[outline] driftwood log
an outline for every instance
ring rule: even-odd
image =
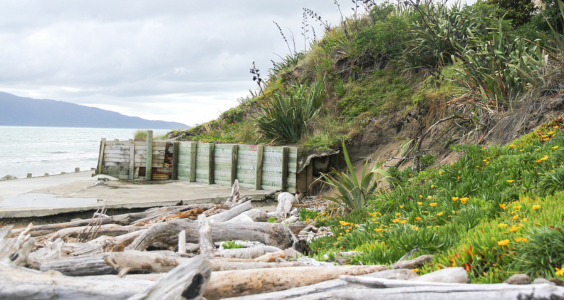
[[[215,256],[214,254],[215,246],[212,239],[212,228],[210,222],[213,223],[213,221],[207,220],[205,214],[201,214],[198,218],[198,237],[200,249],[200,254],[205,257],[212,260]]]
[[[103,278],[81,278],[51,275],[28,269],[8,266],[4,263],[0,263],[0,299],[22,300],[47,299],[70,300],[80,299],[89,300],[103,300],[107,299],[118,300],[132,299],[136,300],[145,299],[172,299],[176,300],[185,299],[200,299],[203,291],[207,285],[210,275],[209,263],[205,258],[197,257],[187,261],[155,282],[145,280],[123,279],[118,280]]]
[[[50,270],[57,271],[68,276],[87,276],[111,274],[118,274],[121,270],[125,269],[129,272],[152,273],[168,272],[189,259],[171,251],[153,251],[149,252],[141,251],[127,251],[123,252],[113,252],[87,256],[75,257],[69,257],[56,260],[47,261],[41,264],[40,271],[46,271]]]
[[[246,295],[257,294],[265,292],[278,291],[318,283],[324,281],[338,278],[342,275],[361,275],[380,271],[387,268],[387,266],[356,266],[352,267],[308,267],[286,268],[264,269],[256,269],[237,271],[233,271],[213,272],[208,287],[203,296],[210,300]]]
[[[202,208],[205,210],[214,206],[211,204],[196,204],[194,205],[178,206],[157,208],[149,209],[143,212],[116,215],[108,217],[101,218],[101,225],[109,224],[128,225],[136,221],[144,219],[149,219],[160,216],[177,213],[182,211],[186,211],[195,208]],[[88,226],[93,221],[90,219],[54,224],[51,224],[34,226],[29,233],[33,237],[45,235],[56,232],[62,229],[74,227]],[[26,229],[14,229],[11,234],[19,234]]]
[[[482,284],[470,285],[460,284],[455,286],[425,286],[379,289],[356,288],[347,287],[327,292],[298,297],[292,299],[299,300],[343,299],[346,300],[393,300],[397,299],[408,300],[465,300],[469,299],[496,300],[549,299],[564,299],[564,287],[553,286],[548,284],[532,285]]]
[[[257,241],[283,249],[291,247],[295,241],[295,237],[287,227],[281,224],[251,222],[247,223],[229,223],[215,222],[211,224],[212,232],[212,241],[244,240]],[[198,243],[198,225],[194,222],[181,219],[167,222],[154,224],[133,241],[126,249],[129,250],[146,250],[152,243],[157,242],[173,247],[177,245],[178,239],[178,235],[182,230],[186,230],[186,242],[191,243]]]

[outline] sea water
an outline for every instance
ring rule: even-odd
[[[101,138],[124,140],[133,139],[135,129],[80,128],[44,127],[22,127],[0,126],[0,179],[6,175],[12,175],[20,178],[25,177],[28,172],[35,176],[42,176],[46,173],[53,174],[59,174],[63,172],[73,172],[77,166],[82,170],[89,170],[97,165],[100,143]],[[167,130],[153,130],[154,136],[167,134]]]

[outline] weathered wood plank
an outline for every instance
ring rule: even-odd
[[[105,138],[102,138],[100,144],[100,150],[99,154],[98,165],[97,174],[102,174],[103,163],[104,157],[104,151],[106,140]]]
[[[130,146],[130,153],[129,151],[130,156],[129,175],[129,180],[134,180],[135,161],[135,144],[132,142]]]
[[[215,157],[215,144],[211,143],[213,144],[209,144],[209,149],[208,160],[209,158],[208,167],[208,183],[210,184],[214,184],[214,171],[215,165],[214,161]]]
[[[191,145],[191,153],[190,176],[190,180],[191,182],[195,182],[196,181],[197,161],[197,151],[198,145],[196,142],[192,142]]]
[[[179,142],[174,142],[173,145],[173,152],[172,171],[172,180],[178,180],[178,176],[179,158],[179,154],[180,156],[179,149]]]
[[[153,156],[148,154],[153,154],[153,131],[151,130],[147,130],[147,138],[146,143],[147,141],[147,147],[146,164],[146,172],[145,170],[146,178],[144,178],[148,181],[152,181],[152,174]]]

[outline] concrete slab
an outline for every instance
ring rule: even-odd
[[[209,203],[217,199],[223,202],[231,193],[231,188],[226,186],[204,184],[181,181],[142,183],[133,183],[125,181],[109,181],[101,185],[93,186],[98,180],[89,174],[79,173],[0,182],[0,218],[21,218],[47,216],[65,213],[95,210],[103,207],[106,202],[106,208],[122,208],[126,209],[176,205],[180,202],[193,204],[202,203]],[[241,194],[251,196],[255,201],[264,200],[269,191],[259,191],[247,189],[241,189]]]

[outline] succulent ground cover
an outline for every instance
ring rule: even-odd
[[[360,254],[352,258],[351,264],[392,264],[408,252],[417,249],[419,254],[435,254],[434,259],[417,271],[422,274],[446,267],[464,267],[474,283],[501,282],[516,273],[527,273],[533,276],[551,277],[563,275],[564,231],[564,119],[558,118],[506,146],[458,145],[452,149],[464,153],[457,162],[434,169],[428,169],[415,174],[408,171],[389,172],[398,179],[393,184],[374,193],[362,208],[354,207],[344,211],[341,205],[336,204],[313,218],[320,224],[331,226],[335,236],[315,240],[310,245],[317,259],[325,259],[325,253],[331,259],[335,252],[357,250]]]

